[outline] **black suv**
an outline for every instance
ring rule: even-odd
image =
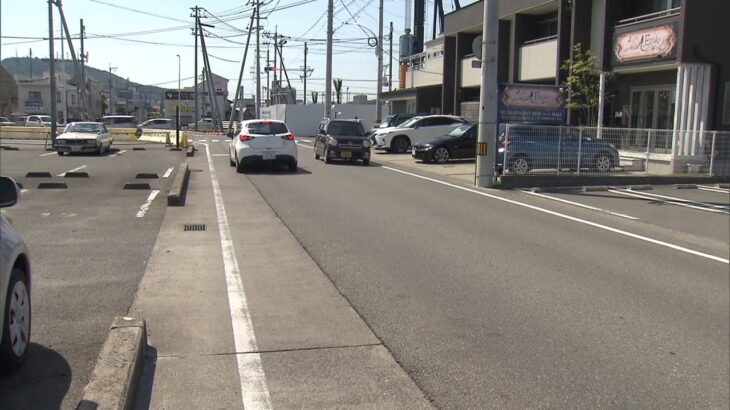
[[[363,127],[359,120],[342,119],[323,121],[318,129],[314,147],[315,159],[322,157],[325,163],[329,163],[333,160],[337,159],[353,161],[358,159],[362,160],[363,165],[368,165],[370,160],[370,142],[367,137]]]

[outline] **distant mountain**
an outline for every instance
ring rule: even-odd
[[[0,63],[11,75],[25,78],[30,77],[32,68],[32,78],[41,78],[44,72],[49,70],[49,63],[48,59],[33,58],[32,61],[27,57],[12,57],[2,60]],[[163,97],[164,89],[159,87],[143,85],[129,81],[129,87],[137,87],[140,93],[151,99],[153,105],[159,103]],[[108,71],[97,69],[90,66],[86,66],[86,75],[99,83],[100,87],[105,89],[108,87],[109,75]],[[123,78],[112,73],[112,77],[117,88],[122,89],[126,88],[127,83],[127,79]],[[70,60],[66,60],[66,68],[69,73],[73,73],[73,62]],[[56,68],[58,71],[61,60],[56,60]]]

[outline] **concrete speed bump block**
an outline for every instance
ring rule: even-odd
[[[135,175],[137,179],[158,179],[159,177],[157,173],[139,173]]]
[[[144,151],[147,149],[143,147],[133,147],[132,150],[135,151]]]
[[[185,201],[185,196],[190,173],[187,163],[182,163],[179,167],[173,181],[172,186],[168,195],[168,206],[183,206]]]
[[[66,183],[62,182],[43,182],[43,183],[38,184],[37,189],[67,189],[68,187]]]
[[[653,190],[653,186],[651,185],[630,185],[626,187],[629,190]]]
[[[78,410],[115,409],[121,410],[131,408],[134,400],[136,385],[143,364],[144,352],[146,345],[146,328],[144,320],[128,317],[116,317],[110,328],[108,335],[100,352],[90,380],[84,389],[82,398],[76,408]]]
[[[674,184],[674,188],[677,189],[696,189],[698,188],[697,184]]]
[[[129,182],[124,185],[123,189],[126,190],[149,190],[152,188],[151,187],[149,183],[137,182]]]
[[[89,178],[89,176],[88,172],[66,172],[64,175],[65,178]]]
[[[50,172],[28,172],[26,175],[27,178],[51,178],[52,176]]]
[[[582,189],[583,192],[593,192],[608,191],[608,187],[606,186],[583,186]]]
[[[0,149],[2,149],[12,151],[17,151],[20,149],[17,147],[2,145],[0,145]]]

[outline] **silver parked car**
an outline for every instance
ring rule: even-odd
[[[175,120],[171,119],[163,118],[157,118],[155,119],[151,119],[144,122],[139,125],[138,128],[147,129],[152,129],[175,130],[176,126]]]
[[[24,242],[14,228],[11,220],[0,209],[0,362],[0,370],[13,370],[19,367],[25,359],[30,342],[31,322],[31,273],[29,253]],[[0,177],[0,208],[13,206],[18,201],[19,193],[17,185],[13,180],[7,177]]]

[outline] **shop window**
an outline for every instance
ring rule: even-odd
[[[725,100],[723,104],[722,115],[722,125],[730,125],[730,81],[725,84]]]
[[[71,103],[72,105],[76,105],[76,96],[77,95],[73,94],[71,96]]]
[[[28,100],[31,101],[40,101],[42,100],[41,93],[40,91],[29,91],[28,94]]]

